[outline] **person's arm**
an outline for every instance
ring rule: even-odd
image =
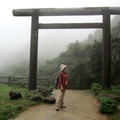
[[[67,79],[65,85],[69,84],[68,83]]]
[[[65,86],[68,84],[67,75],[66,73],[66,79]]]
[[[62,77],[62,73],[60,73],[59,76],[59,89],[62,90],[63,90],[63,82]]]

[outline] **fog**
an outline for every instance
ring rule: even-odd
[[[110,6],[118,6],[120,2],[118,1],[120,0],[108,0],[104,1],[102,0],[97,2],[93,0],[87,1],[86,0],[81,2],[81,4],[79,0],[74,1],[70,0],[63,0],[59,1],[51,0],[43,0],[45,1],[39,0],[34,0],[28,1],[30,0],[22,1],[24,0],[18,1],[14,0],[8,1],[9,0],[4,0],[0,5],[0,16],[1,14],[0,23],[0,72],[1,72],[7,69],[11,66],[18,64],[25,61],[29,63],[30,50],[30,46],[31,26],[31,17],[17,17],[13,16],[12,11],[12,9],[19,8],[60,8],[65,7],[63,8],[79,7]],[[39,35],[38,42],[39,40],[38,49],[38,61],[44,61],[48,59],[52,59],[58,56],[61,52],[65,51],[69,43],[73,43],[77,40],[79,41],[83,41],[87,39],[87,38],[90,33],[94,33],[95,29],[73,29],[75,30],[70,29],[69,30],[57,29],[51,30],[53,29],[49,30],[39,30]],[[74,17],[70,16],[68,17],[39,17],[39,22],[42,23],[78,23],[87,22],[102,22],[102,20],[101,16],[81,16],[83,17],[78,16]],[[38,2],[40,3],[42,4],[38,4]]]

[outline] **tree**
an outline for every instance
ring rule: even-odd
[[[91,46],[90,55],[90,61],[92,74],[94,77],[93,76],[94,82],[96,82],[101,83],[102,81],[101,82],[102,74],[102,43],[98,41],[94,41],[94,43],[92,47]]]
[[[118,25],[112,28],[112,34],[111,49],[111,76],[112,84],[116,85],[120,84],[120,65],[119,67],[120,61],[120,23],[119,21]]]

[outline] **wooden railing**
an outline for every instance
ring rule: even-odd
[[[29,79],[29,77],[18,76],[4,75],[0,75],[0,83],[9,84],[7,85],[14,84],[19,84],[24,85],[28,85]],[[37,85],[41,85],[47,87],[49,87],[49,76],[47,77],[37,77]]]

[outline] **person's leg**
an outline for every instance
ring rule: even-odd
[[[63,97],[63,91],[59,89],[58,90],[58,98],[56,102],[56,110],[58,111],[61,106]]]
[[[65,96],[66,90],[63,90],[62,93],[62,99],[61,104],[61,108],[65,108],[64,102],[64,98]]]
[[[65,108],[66,106],[64,104],[64,99],[66,91],[67,90],[59,90],[58,89],[59,93],[58,95],[59,95],[56,105],[56,109],[58,112],[59,108]]]

